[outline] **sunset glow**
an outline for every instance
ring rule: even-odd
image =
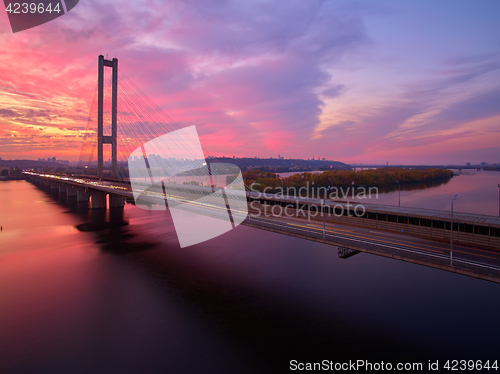
[[[119,58],[119,68],[164,111],[182,126],[196,125],[204,147],[217,156],[307,158],[318,157],[350,163],[426,164],[500,162],[500,66],[498,2],[417,2],[385,1],[373,3],[313,1],[225,2],[191,2],[155,1],[101,3],[86,1],[64,16],[35,28],[12,34],[5,11],[0,12],[0,157],[7,159],[50,157],[78,160],[97,81],[97,55]]]

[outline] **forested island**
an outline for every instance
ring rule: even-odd
[[[452,171],[444,169],[437,169],[433,168],[423,169],[384,168],[359,171],[349,170],[330,170],[319,173],[310,173],[306,172],[286,177],[280,177],[275,173],[258,170],[251,170],[243,172],[244,181],[247,186],[253,185],[253,190],[262,191],[269,186],[268,190],[276,191],[279,188],[298,188],[305,187],[309,189],[316,189],[322,187],[348,187],[352,186],[359,187],[384,187],[396,185],[398,182],[402,185],[440,181],[447,181],[454,176]]]

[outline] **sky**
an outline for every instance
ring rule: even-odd
[[[104,2],[82,0],[71,12],[48,23],[13,34],[6,13],[0,8],[0,156],[4,159],[35,159],[55,156],[59,159],[78,160],[96,86],[98,54],[118,58],[120,70],[154,102],[182,126],[196,125],[203,146],[213,155],[247,157],[323,158],[350,163],[379,164],[430,164],[500,162],[500,1],[350,1],[290,0],[116,1]]]

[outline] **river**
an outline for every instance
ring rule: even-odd
[[[128,226],[93,232],[81,232],[78,225],[96,219],[95,213],[74,205],[66,205],[25,181],[0,182],[0,264],[0,372],[145,373],[245,373],[288,372],[291,360],[306,362],[326,360],[345,363],[348,359],[393,362],[422,362],[425,368],[429,360],[474,360],[498,360],[500,285],[399,261],[362,253],[345,260],[339,259],[335,247],[241,226],[222,236],[194,246],[180,249],[169,212],[143,210],[131,204],[125,205],[124,216]],[[401,205],[448,209],[453,194],[459,194],[455,207],[457,211],[498,215],[498,186],[500,173],[470,171],[432,189],[401,191]],[[378,203],[397,205],[398,191],[379,195]]]
[[[442,182],[438,181],[427,184],[422,183],[402,185],[400,194],[401,206],[443,210],[450,210],[453,197],[456,193],[458,196],[454,203],[454,211],[499,216],[499,197],[500,171],[486,171],[466,170],[462,171],[452,170],[457,174],[448,181]],[[398,205],[399,192],[396,184],[390,188],[390,192],[382,192],[388,188],[380,189],[378,194],[373,191],[369,194],[369,187],[365,188],[365,197],[355,198],[362,190],[356,190],[353,199],[351,189],[343,188],[343,192],[340,188],[338,194],[339,199],[371,204]],[[289,176],[296,173],[281,173],[280,177]]]

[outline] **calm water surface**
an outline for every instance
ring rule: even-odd
[[[0,237],[0,372],[40,372],[105,373],[117,372],[222,373],[289,372],[289,361],[366,359],[376,361],[404,362],[451,359],[499,359],[499,335],[500,285],[402,262],[360,253],[346,260],[339,259],[335,247],[241,226],[223,236],[195,246],[180,249],[168,212],[146,211],[128,204],[123,211],[127,226],[95,232],[83,232],[75,228],[80,224],[100,220],[99,214],[74,205],[66,205],[25,181],[0,182],[0,223],[3,227]],[[402,205],[447,209],[451,195],[459,193],[456,210],[498,215],[498,187],[500,172],[469,172],[433,189],[401,192]],[[379,196],[379,202],[397,205],[397,191]]]
[[[429,187],[425,188],[425,184],[409,185],[401,185],[401,206],[443,210],[451,210],[451,201],[454,195],[458,193],[458,198],[454,203],[454,211],[499,216],[499,196],[500,172],[494,171],[486,171],[464,170],[462,173],[457,170],[452,170],[456,173],[460,173],[450,180],[435,187]],[[346,198],[342,198],[342,191],[338,190],[340,200],[357,201],[367,203],[390,205],[398,205],[399,192],[394,184],[392,192],[384,192],[368,194],[368,189],[366,189],[366,197],[360,199],[356,198],[357,190],[355,193],[355,198],[352,198],[352,189],[343,188]],[[281,173],[280,176],[289,176],[296,173]]]

